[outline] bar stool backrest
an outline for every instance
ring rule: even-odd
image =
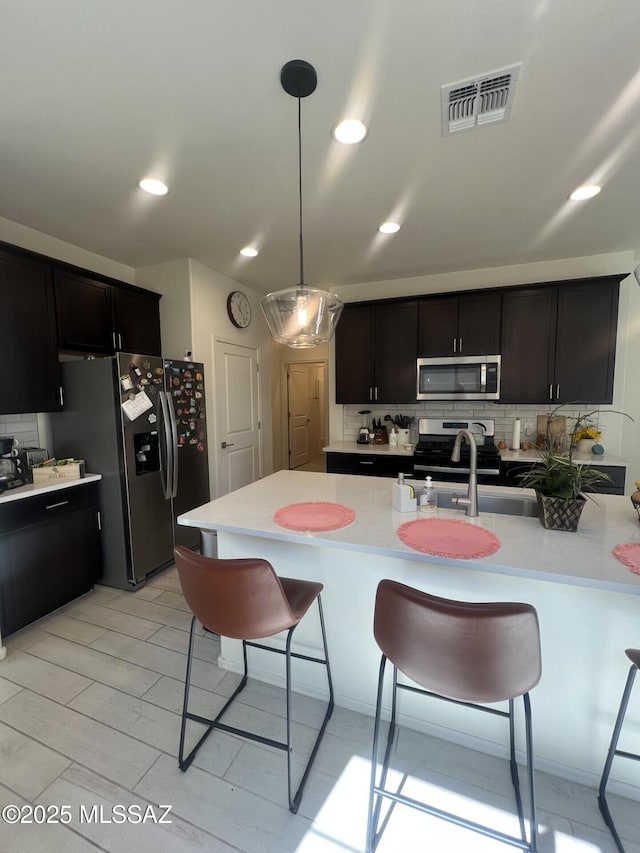
[[[449,698],[466,702],[485,703],[499,702],[519,696],[529,691],[539,682],[541,675],[541,655],[538,618],[534,607],[524,603],[499,602],[481,603],[455,601],[439,598],[391,580],[382,580],[378,586],[374,619],[374,636],[384,655],[404,674],[425,689]]]
[[[181,545],[174,548],[175,561],[184,597],[192,612],[200,623],[210,630],[226,637],[245,640],[268,637],[296,625],[299,619],[291,610],[279,579],[270,563],[261,558],[219,559],[199,555]]]

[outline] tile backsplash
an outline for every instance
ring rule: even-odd
[[[0,415],[0,436],[13,436],[20,446],[39,446],[39,441],[38,422],[36,414],[11,414],[9,415]]]
[[[371,414],[366,416],[368,425],[374,417],[384,419],[384,415],[406,415],[415,417],[414,423],[411,428],[411,442],[415,443],[418,438],[418,419],[426,417],[435,418],[454,418],[474,420],[491,419],[495,420],[495,437],[496,443],[501,440],[510,441],[512,433],[514,419],[521,418],[521,441],[535,441],[537,433],[537,416],[548,413],[553,408],[547,408],[542,405],[509,405],[497,403],[484,403],[480,401],[467,402],[402,404],[397,406],[376,407],[371,403]],[[370,408],[366,405],[344,405],[343,410],[343,436],[345,441],[355,440],[359,429],[363,424],[363,416],[359,414],[359,410]],[[584,407],[573,408],[565,405],[558,413],[567,417],[567,430],[574,428],[571,419],[585,412]],[[588,411],[594,410],[599,407],[592,406]],[[597,424],[597,415],[593,419]]]

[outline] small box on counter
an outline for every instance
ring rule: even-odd
[[[34,485],[41,485],[50,484],[62,480],[74,480],[84,478],[85,474],[85,464],[84,460],[67,459],[59,460],[52,459],[38,465],[33,466],[31,470],[33,477],[33,481]]]

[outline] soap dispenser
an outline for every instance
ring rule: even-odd
[[[434,485],[433,484],[431,476],[427,476],[425,483],[420,492],[420,496],[419,507],[422,512],[429,513],[434,513],[437,508],[437,493]]]
[[[392,504],[395,509],[401,512],[406,512],[415,511],[417,507],[417,502],[413,487],[405,483],[404,476],[404,472],[399,472],[398,479],[392,486]]]

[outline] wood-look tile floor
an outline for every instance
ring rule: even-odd
[[[175,569],[171,567],[134,594],[100,587],[7,640],[8,658],[0,664],[0,806],[17,805],[34,822],[17,824],[0,821],[0,853],[111,851],[115,853],[181,853],[189,851],[264,853],[356,853],[363,850],[372,730],[372,719],[336,706],[315,763],[297,816],[287,810],[284,753],[214,731],[186,773],[179,771],[176,758],[190,614],[182,597]],[[393,773],[411,789],[446,808],[515,833],[512,792],[506,762],[401,729],[393,759]],[[615,846],[598,813],[595,790],[538,772],[536,776],[541,853],[615,853]],[[461,853],[491,853],[513,849],[399,806],[395,809],[379,847],[380,853]],[[216,638],[200,629],[196,643],[192,698],[196,710],[208,716],[217,711],[237,682],[237,676],[216,668],[219,646]],[[268,736],[283,738],[283,690],[250,681],[233,715],[237,724],[260,727]],[[640,804],[612,795],[609,799],[628,853],[640,853]],[[296,744],[309,745],[321,712],[321,703],[297,695],[294,708]]]

